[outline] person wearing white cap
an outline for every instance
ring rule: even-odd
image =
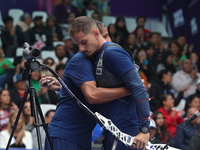
[[[150,140],[153,139],[154,135],[155,137],[156,131],[156,124],[154,120],[152,119],[150,119],[150,132],[149,130],[150,136]]]

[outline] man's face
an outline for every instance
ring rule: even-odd
[[[153,34],[153,36],[149,39],[152,44],[155,45],[159,44],[160,40],[160,36],[157,34]]]
[[[177,41],[181,46],[184,46],[186,43],[186,38],[183,36],[182,36],[178,38]]]
[[[52,111],[52,113],[51,111],[47,117],[45,117],[45,120],[49,125],[53,117],[53,115],[56,113]]]
[[[111,39],[108,32],[107,27],[103,27],[102,30],[102,34],[101,34],[104,39],[109,42],[111,42]]]
[[[43,27],[43,23],[41,18],[34,20],[34,23],[36,27]]]
[[[60,46],[59,45],[55,51],[56,53],[57,58],[58,57],[64,57],[66,54],[65,47],[61,45]]]
[[[191,73],[192,69],[192,64],[191,60],[188,59],[184,60],[184,61],[181,67],[182,67],[182,70],[187,73]]]
[[[92,17],[92,19],[101,21],[101,19],[99,15],[97,14],[93,14]]]
[[[140,18],[137,23],[138,26],[143,26],[144,28],[145,20],[144,18]]]
[[[83,53],[88,56],[90,56],[94,54],[98,49],[98,36],[97,38],[98,34],[97,36],[98,32],[97,34],[98,30],[97,32],[93,31],[92,33],[84,34],[83,32],[79,32],[72,36],[71,37],[71,38],[75,44],[79,47],[79,51]]]

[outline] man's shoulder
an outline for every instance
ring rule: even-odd
[[[77,53],[71,58],[67,64],[68,68],[69,66],[74,67],[76,66],[76,67],[80,66],[81,67],[85,65],[86,68],[86,65],[91,65],[92,62],[88,59],[86,58],[85,54],[84,54],[80,52],[79,52]]]
[[[180,75],[184,75],[185,74],[184,71],[180,70],[176,71],[176,73],[172,76],[175,77],[176,77]]]
[[[123,49],[119,44],[112,42],[106,42],[105,44],[105,48],[110,49],[117,49],[115,48],[119,49]]]
[[[70,61],[74,61],[79,60],[80,61],[81,60],[85,60],[86,58],[86,57],[83,53],[79,52],[75,54],[70,60]]]
[[[105,44],[108,44],[105,46],[106,50],[105,53],[107,53],[108,55],[108,53],[112,55],[116,54],[116,52],[121,52],[119,53],[124,52],[126,53],[126,49],[125,51],[119,44],[111,42],[110,42]]]

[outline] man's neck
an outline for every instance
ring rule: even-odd
[[[106,41],[103,37],[100,36],[99,39],[100,37],[99,43],[97,49],[97,53],[99,51]]]

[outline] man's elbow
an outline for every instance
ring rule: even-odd
[[[89,104],[98,104],[98,99],[93,95],[88,95],[87,94],[86,99]]]

